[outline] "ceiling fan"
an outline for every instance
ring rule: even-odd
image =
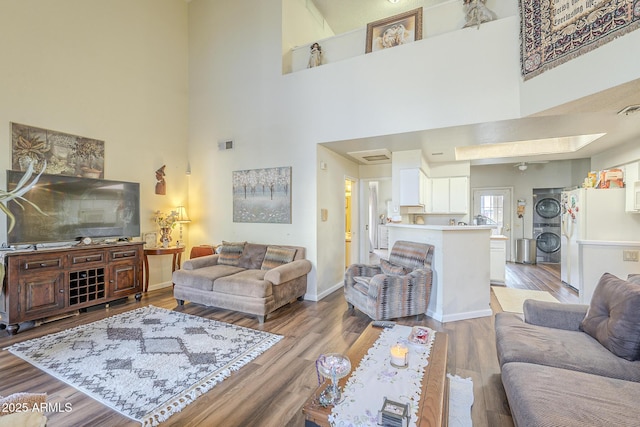
[[[517,167],[519,170],[523,172],[526,171],[530,163],[531,164],[544,164],[549,162],[547,161],[532,161],[528,162],[520,162],[516,164],[513,165],[513,167]]]

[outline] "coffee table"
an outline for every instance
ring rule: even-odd
[[[446,374],[448,337],[445,333],[436,333],[422,381],[421,397],[418,408],[418,418],[417,425],[421,427],[448,426],[448,397],[449,389]],[[382,330],[374,327],[370,324],[352,346],[347,350],[347,355],[352,363],[351,373],[338,381],[341,390],[361,360],[380,335]],[[305,416],[305,426],[313,426],[330,427],[328,420],[332,407],[322,407],[317,400],[320,394],[328,385],[328,381],[317,387],[302,409]]]

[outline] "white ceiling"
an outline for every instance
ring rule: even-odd
[[[574,153],[476,160],[471,164],[492,164],[539,160],[563,160],[587,158],[618,145],[632,141],[640,141],[640,113],[623,117],[616,113],[628,105],[640,104],[640,79],[626,84],[525,118],[512,120],[398,134],[327,143],[323,145],[340,154],[353,160],[347,153],[380,149],[395,151],[421,149],[428,162],[451,162],[455,160],[453,140],[459,146],[531,140],[606,132],[605,136]],[[336,34],[363,27],[370,22],[420,7],[426,8],[449,0],[401,0],[395,5],[386,0],[311,0]]]

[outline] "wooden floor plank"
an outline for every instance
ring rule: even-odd
[[[346,351],[355,341],[371,320],[358,310],[348,311],[341,289],[318,302],[306,301],[294,303],[281,309],[261,325],[253,317],[229,311],[192,304],[177,307],[170,288],[148,292],[139,303],[132,298],[123,304],[117,304],[21,331],[17,336],[8,336],[6,331],[0,331],[0,349],[12,344],[77,326],[150,304],[208,318],[283,335],[284,339],[162,424],[168,426],[304,426],[301,408],[317,384],[314,361],[321,353]],[[473,379],[475,403],[472,410],[473,425],[477,427],[512,427],[513,423],[500,378],[495,345],[493,318],[489,317],[442,324],[424,315],[397,320],[404,325],[424,325],[448,334],[448,372]],[[57,380],[2,349],[0,353],[0,396],[18,392],[47,392],[51,402],[72,403],[71,413],[50,413],[48,426],[136,426],[139,425],[62,382]],[[576,292],[561,284],[558,265],[544,264],[533,265],[507,264],[506,273],[508,287],[548,291],[562,302],[578,302]],[[491,306],[494,312],[502,310],[491,293]]]

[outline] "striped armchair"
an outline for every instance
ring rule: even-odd
[[[390,252],[389,261],[381,259],[381,264],[377,265],[354,264],[349,266],[345,273],[344,286],[344,292],[349,309],[357,308],[375,320],[385,320],[421,314],[425,313],[428,305],[432,282],[432,271],[431,267],[434,245],[405,241],[397,241]]]

